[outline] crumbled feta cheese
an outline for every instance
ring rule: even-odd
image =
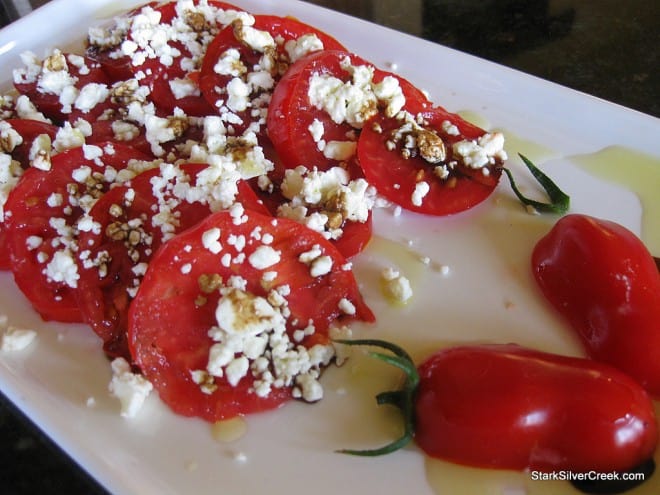
[[[152,390],[154,386],[141,375],[133,373],[128,362],[123,358],[115,358],[111,363],[111,367],[113,375],[109,387],[109,393],[120,400],[121,406],[121,416],[128,418],[134,418],[142,407],[146,399]]]
[[[356,313],[356,308],[354,304],[349,300],[345,298],[342,298],[339,302],[338,306],[341,312],[347,315],[355,315]]]
[[[346,57],[341,63],[342,68],[351,75],[351,81],[344,82],[340,79],[330,75],[316,73],[311,76],[309,83],[308,96],[310,104],[327,113],[335,123],[347,123],[356,128],[361,128],[371,117],[377,113],[379,104],[385,107],[386,115],[392,117],[398,113],[405,103],[405,98],[396,78],[389,76],[385,77],[380,83],[373,83],[374,67],[361,65],[357,66],[352,65],[350,58]]]
[[[247,258],[251,266],[258,269],[263,270],[275,265],[275,264],[279,263],[281,252],[267,245],[261,245]]]
[[[29,329],[24,329],[8,326],[2,333],[0,337],[0,350],[10,352],[23,350],[33,343],[37,335],[36,331]]]
[[[251,95],[250,86],[241,79],[237,77],[230,80],[226,87],[228,96],[227,107],[234,112],[241,112],[246,110],[250,104],[249,96]]]
[[[275,41],[272,36],[268,31],[256,29],[252,26],[241,23],[234,24],[234,32],[237,40],[241,41],[253,50],[263,53],[270,48],[275,48]]]
[[[389,296],[395,301],[401,303],[406,303],[413,297],[413,292],[409,281],[406,277],[402,276],[398,270],[391,268],[387,268],[381,272],[381,277],[385,284],[384,287],[387,294]]]
[[[220,239],[221,231],[219,228],[215,227],[205,231],[202,235],[202,243],[204,247],[214,254],[218,254],[222,249],[222,245],[219,240]]]
[[[235,289],[226,292],[220,300],[216,312],[216,318],[220,329],[229,334],[250,335],[257,335],[279,323],[281,317],[269,303],[266,299]]]
[[[332,140],[325,143],[323,150],[323,154],[326,158],[339,161],[345,161],[355,155],[357,148],[357,143],[354,141],[342,141]]]
[[[415,188],[412,194],[411,199],[412,204],[416,206],[421,206],[424,198],[428,193],[430,191],[430,187],[428,183],[423,181],[415,183]]]
[[[311,262],[310,267],[310,275],[313,277],[317,277],[325,275],[331,272],[333,264],[332,257],[325,255],[318,257]]]
[[[73,254],[69,249],[55,251],[50,261],[47,265],[44,272],[48,279],[55,282],[61,282],[72,288],[76,288],[80,276],[78,272],[78,267]]]
[[[176,78],[169,81],[169,85],[173,95],[174,95],[175,99],[180,99],[192,96],[197,96],[201,95],[198,85],[193,81],[187,78]]]
[[[33,141],[29,151],[29,158],[31,166],[38,169],[46,171],[51,170],[51,140],[49,134],[39,134]]]
[[[238,77],[246,73],[247,69],[241,60],[239,50],[235,48],[230,48],[223,53],[219,58],[214,67],[214,72],[220,75]]]
[[[55,139],[52,144],[52,146],[56,151],[60,152],[64,150],[84,145],[85,143],[85,134],[78,128],[74,127],[67,121],[63,126],[58,129]],[[48,149],[50,149],[50,140],[48,137]],[[41,145],[44,147],[45,143]]]
[[[4,206],[12,189],[13,189],[23,172],[20,162],[12,159],[11,155],[4,153],[0,153],[0,222],[5,222],[5,213]]]
[[[100,103],[104,102],[108,98],[110,91],[106,85],[97,83],[89,83],[84,86],[81,89],[75,100],[74,105],[75,108],[80,110],[84,113],[88,112]]]
[[[284,45],[285,50],[289,57],[290,62],[292,63],[304,56],[315,51],[323,50],[324,46],[322,42],[315,34],[311,33],[312,34],[305,34],[296,39],[286,41]]]
[[[495,133],[487,133],[476,140],[463,140],[458,142],[453,145],[453,151],[455,155],[461,158],[464,165],[470,168],[476,169],[481,168],[493,163],[497,160],[506,160],[507,156],[504,150],[504,137],[502,133],[497,132]]]

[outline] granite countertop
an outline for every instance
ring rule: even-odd
[[[660,2],[653,0],[574,0],[405,0],[309,0],[310,2],[357,16],[452,47],[649,114],[660,118]],[[102,494],[106,492],[94,482],[4,398],[0,395],[0,485],[3,493],[17,495],[43,493]],[[29,0],[13,2],[20,8],[9,9],[3,1],[0,20],[5,23],[30,10]],[[33,0],[32,5],[40,5],[45,0]]]

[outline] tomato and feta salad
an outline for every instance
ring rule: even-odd
[[[329,34],[290,17],[250,13],[231,3],[208,0],[151,2],[90,28],[84,52],[55,49],[21,54],[22,66],[14,69],[14,90],[2,96],[2,268],[12,272],[17,285],[44,320],[87,323],[100,338],[108,358],[120,358],[154,384],[164,401],[177,411],[214,420],[269,407],[293,396],[312,401],[319,397],[317,376],[335,358],[329,335],[352,320],[373,321],[352,273],[350,259],[364,249],[371,239],[373,208],[393,202],[409,207],[403,198],[387,197],[372,164],[360,158],[359,141],[381,118],[394,122],[412,118],[426,130],[391,139],[398,151],[408,150],[411,174],[428,182],[419,169],[426,167],[431,175],[440,162],[416,164],[417,156],[427,156],[429,135],[435,146],[452,145],[422,113],[437,112],[425,93],[405,79],[362,59]],[[226,363],[218,366],[217,350],[221,332],[251,333],[247,311],[275,312],[262,331],[250,336],[248,350],[224,350]],[[168,336],[159,330],[169,309],[158,315],[143,309],[167,303],[185,310],[177,320],[185,336]],[[495,185],[505,152],[492,150],[478,182]],[[488,133],[466,125],[457,139],[487,139]],[[283,371],[277,359],[296,354],[300,370]],[[212,218],[218,225],[205,230],[218,233],[211,243],[198,229]],[[268,259],[267,251],[278,269],[259,272],[255,267]],[[249,251],[261,236],[264,243],[251,266]],[[161,267],[189,256],[191,261],[174,271]],[[376,151],[385,161],[392,150],[389,141]],[[232,323],[217,314],[233,311],[243,316]],[[245,407],[226,390],[240,388]],[[188,404],[178,391],[196,388]],[[239,376],[236,371],[246,358],[251,366]],[[282,344],[255,345],[267,339],[280,339]],[[471,199],[463,203],[465,210],[477,203]],[[183,346],[193,354],[177,356]],[[167,256],[176,245],[183,251]]]
[[[350,262],[371,242],[374,208],[394,206],[429,218],[459,214],[482,203],[497,187],[507,159],[503,134],[480,128],[430,100],[414,83],[359,56],[332,36],[295,18],[249,13],[235,4],[211,0],[151,2],[90,29],[83,53],[51,49],[40,55],[26,51],[13,75],[14,89],[0,97],[0,268],[12,271],[16,284],[44,320],[86,323],[98,336],[116,374],[112,384],[130,417],[152,387],[174,412],[212,422],[278,407],[292,398],[314,403],[323,397],[320,376],[329,365],[343,361],[337,342],[351,336],[351,322],[374,322],[376,318],[362,296]],[[605,402],[629,393],[648,432],[636,454],[625,455],[613,468],[625,468],[647,456],[654,445],[655,426],[645,396],[623,377],[621,390],[605,384],[615,374],[606,369],[598,382],[582,364],[571,362],[561,377],[545,376],[550,382],[579,379]],[[610,432],[602,429],[594,434],[605,438],[602,467],[607,465]],[[512,467],[537,466],[522,453]],[[595,413],[593,408],[575,408],[581,416]],[[613,417],[624,409],[604,404]],[[529,358],[521,350],[507,355]],[[567,210],[565,197],[556,212]],[[541,356],[554,364],[561,358]]]

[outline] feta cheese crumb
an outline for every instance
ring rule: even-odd
[[[415,188],[411,196],[411,201],[413,205],[417,206],[421,206],[424,198],[428,193],[430,191],[430,187],[428,183],[422,181],[416,183]]]
[[[248,258],[250,265],[257,269],[265,269],[279,263],[281,252],[267,245],[260,245]]]
[[[393,268],[386,268],[381,272],[381,277],[384,282],[384,289],[387,295],[392,298],[396,302],[406,304],[413,297],[413,292],[409,281],[406,277],[401,275],[399,271]]]
[[[346,298],[342,298],[339,302],[338,306],[340,310],[343,313],[347,315],[355,315],[356,313],[356,308],[354,304],[349,300]]]
[[[219,228],[215,227],[205,231],[202,235],[202,243],[204,247],[214,254],[218,254],[222,249],[222,245],[219,240],[220,239],[221,231]]]
[[[153,385],[141,375],[133,373],[128,362],[123,358],[116,358],[111,363],[111,367],[113,374],[109,387],[109,392],[121,401],[121,416],[127,418],[131,418],[135,417],[142,407],[146,399],[153,388]]]
[[[289,57],[291,63],[314,51],[322,50],[324,46],[321,40],[314,34],[305,34],[294,40],[290,40],[286,41],[284,47]]]
[[[0,342],[0,350],[9,352],[22,350],[28,347],[36,338],[37,334],[34,330],[17,328],[10,325],[2,334]]]

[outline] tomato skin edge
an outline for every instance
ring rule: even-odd
[[[462,166],[450,180],[436,178],[434,174],[433,166],[419,157],[403,158],[399,150],[388,150],[389,133],[401,124],[392,119],[380,115],[364,127],[358,140],[358,157],[366,178],[385,198],[407,210],[428,215],[443,216],[460,213],[481,204],[493,193],[498,184],[502,171],[501,167],[495,166],[473,170]],[[438,133],[448,145],[460,139],[474,139],[487,132],[440,107],[436,107],[421,114]],[[414,193],[421,176],[429,186],[429,190],[419,203],[413,200]],[[442,124],[447,120],[460,130],[460,137],[450,136],[442,132]],[[378,132],[374,127],[373,123],[377,123]]]

